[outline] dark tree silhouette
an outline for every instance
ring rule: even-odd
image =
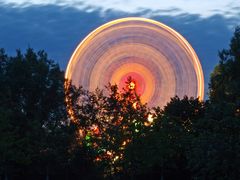
[[[196,121],[203,117],[204,113],[204,104],[197,99],[189,98],[185,97],[181,99],[176,96],[166,105],[162,111],[155,110],[156,122],[153,128],[143,137],[136,139],[127,149],[127,155],[126,162],[129,166],[128,174],[134,177],[144,178],[163,179],[190,179],[191,175],[190,171],[187,167],[187,153],[189,146],[190,141],[192,136],[193,130],[192,124]]]
[[[93,93],[79,87],[72,86],[70,81],[64,79],[64,73],[57,64],[47,58],[47,54],[43,51],[35,52],[29,48],[24,55],[19,50],[13,58],[5,54],[4,50],[0,48],[0,179],[122,179],[240,179],[240,157],[240,58],[240,27],[237,27],[228,50],[224,49],[219,54],[220,61],[211,76],[209,90],[209,100],[202,102],[197,99],[185,97],[181,99],[176,96],[162,109],[160,107],[148,108],[147,104],[141,103],[141,98],[137,95],[134,80],[130,77],[126,83],[126,87],[120,91],[116,85],[108,85],[105,90],[96,89]]]
[[[237,27],[231,40],[229,49],[225,49],[220,52],[219,51],[219,56],[220,60],[218,65],[215,68],[211,76],[209,88],[210,88],[210,101],[213,103],[228,103],[228,105],[231,105],[234,111],[240,108],[240,90],[239,92],[240,86],[240,27]]]
[[[240,35],[240,27],[237,27],[236,29],[228,50],[224,49],[219,54],[220,61],[212,74],[210,81],[210,101],[207,106],[204,118],[197,122],[195,126],[196,133],[191,144],[191,150],[188,155],[189,167],[191,168],[195,178],[200,179],[240,179],[239,173],[240,174],[239,168],[234,168],[239,166],[240,140],[239,141],[240,131],[240,108]]]
[[[142,136],[146,129],[149,128],[148,123],[148,117],[150,112],[146,105],[143,105],[136,93],[135,89],[128,86],[121,92],[118,89],[116,85],[107,85],[105,94],[101,91],[97,89],[95,92],[90,92],[82,89],[81,87],[77,89],[68,84],[67,99],[69,106],[70,116],[78,126],[80,131],[79,138],[79,143],[89,148],[93,155],[93,160],[102,171],[104,177],[112,177],[121,176],[123,168],[123,162],[125,154],[124,154],[126,146],[131,142],[133,138]],[[126,84],[130,84],[133,80],[129,78]]]
[[[0,51],[0,81],[1,85],[0,92],[0,174],[7,179],[15,179],[19,177],[26,177],[34,179],[46,177],[48,179],[57,175],[60,177],[65,175],[70,166],[70,162],[74,159],[74,153],[70,154],[69,149],[71,148],[73,152],[75,151],[72,145],[75,140],[75,131],[67,118],[66,107],[64,101],[65,96],[64,91],[64,72],[60,70],[59,66],[47,58],[47,54],[43,51],[35,52],[31,49],[27,49],[25,55],[18,51],[15,57],[9,57],[5,54],[3,48]]]

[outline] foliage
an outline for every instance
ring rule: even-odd
[[[106,88],[106,92],[100,91],[98,88],[95,92],[91,92],[84,90],[81,87],[77,89],[68,84],[67,99],[72,120],[77,124],[80,130],[79,139],[79,143],[88,148],[94,155],[94,161],[98,166],[103,168],[103,176],[109,177],[118,175],[122,173],[124,154],[125,147],[131,142],[133,138],[142,136],[146,128],[147,119],[150,112],[146,105],[141,104],[140,100],[134,89],[127,88],[120,92],[117,86],[109,84]],[[126,84],[131,83],[132,79],[130,78]]]
[[[158,178],[167,179],[177,179],[175,178],[190,179],[191,174],[187,168],[186,153],[188,151],[191,135],[193,133],[192,124],[204,115],[204,104],[197,99],[189,98],[185,97],[181,100],[176,96],[165,106],[164,110],[159,112],[157,111],[155,120],[156,122],[154,128],[144,137],[135,141],[128,147],[127,152],[127,157],[126,161],[130,164],[130,169],[128,173],[133,176]]]
[[[136,89],[132,85],[134,79],[129,78],[124,89],[120,91],[116,85],[109,85],[103,90],[97,89],[92,93],[80,87],[75,87],[68,81],[64,79],[64,72],[60,70],[59,66],[49,59],[44,51],[35,52],[29,48],[24,55],[18,50],[16,56],[11,57],[5,54],[4,50],[0,48],[0,178],[13,179],[143,179],[239,179],[240,145],[240,33],[240,27],[237,27],[228,50],[222,50],[219,54],[220,61],[211,76],[209,90],[209,100],[205,102],[186,96],[182,98],[176,97],[171,98],[170,102],[163,108],[158,107],[148,108],[147,104],[141,104],[141,98],[136,93]]]
[[[240,123],[239,118],[231,117],[225,117],[220,120],[205,117],[204,119],[200,120],[196,126],[199,132],[193,139],[190,146],[190,150],[188,153],[188,162],[195,179],[240,179],[239,173],[240,175],[239,167],[239,161],[240,145],[239,141],[240,131]]]
[[[196,132],[191,142],[191,150],[188,155],[189,166],[193,173],[195,178],[200,179],[239,179],[240,172],[238,167],[239,165],[239,159],[240,143],[239,139],[240,133],[239,129],[240,117],[240,93],[240,48],[240,27],[237,27],[231,41],[229,50],[222,50],[219,54],[220,61],[212,74],[210,81],[210,101],[207,106],[205,116],[194,125],[194,128]]]
[[[231,104],[237,108],[239,108],[240,106],[240,90],[239,92],[240,86],[240,27],[237,27],[234,34],[233,38],[231,40],[230,45],[230,49],[227,50],[225,49],[220,52],[219,51],[219,56],[220,60],[218,65],[215,68],[211,76],[209,88],[210,88],[210,99],[212,103],[227,103]]]
[[[66,108],[64,101],[64,72],[60,70],[59,66],[47,58],[47,54],[43,51],[35,52],[31,49],[27,49],[26,53],[22,54],[18,49],[16,56],[12,57],[7,56],[2,48],[0,51],[0,79],[1,83],[0,94],[0,175],[10,178],[16,178],[24,176],[32,177],[37,175],[42,176],[52,177],[62,173],[69,166],[69,162],[74,154],[69,154],[69,150],[74,142],[75,130],[74,125],[69,125],[69,121],[67,117]]]

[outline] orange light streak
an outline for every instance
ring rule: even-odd
[[[166,25],[150,19],[135,17],[129,17],[115,20],[107,23],[99,27],[90,33],[77,47],[71,57],[66,70],[65,78],[72,81],[75,86],[83,85],[85,89],[93,90],[102,83],[108,83],[103,79],[107,79],[112,83],[119,83],[122,77],[127,74],[132,72],[140,74],[143,78],[142,82],[145,86],[144,93],[140,95],[143,102],[152,102],[153,105],[158,105],[162,103],[166,103],[167,98],[169,98],[180,92],[183,95],[188,95],[189,91],[191,96],[199,97],[200,101],[204,99],[204,79],[201,64],[194,50],[184,37],[173,29]],[[126,44],[117,43],[112,45],[109,44],[109,48],[96,60],[92,59],[93,55],[89,59],[83,58],[88,50],[97,54],[101,51],[101,46],[94,42],[97,38],[100,42],[105,42],[105,37],[112,38],[124,38],[124,33],[108,37],[107,34],[114,34],[114,32],[124,32],[128,30],[129,27],[131,33],[131,29],[135,30],[140,27],[140,31],[146,29],[146,33],[153,32],[157,37],[142,45],[139,41],[131,43],[126,39]],[[158,51],[146,43],[151,43],[158,38],[168,42],[176,42],[171,45],[171,48],[177,48],[176,52],[170,52],[169,48],[162,45],[162,51]],[[123,53],[126,57],[128,52],[131,57],[139,56],[139,59],[130,58],[128,61],[118,60]],[[168,62],[169,58],[176,58],[177,68],[172,62]],[[79,78],[85,79],[89,78],[89,81],[84,81],[84,84],[79,84]],[[196,82],[187,81],[191,77],[196,77]],[[72,119],[74,113],[70,108],[69,114]],[[186,84],[177,84],[179,78],[182,82],[186,82]],[[155,75],[160,71],[161,75]],[[168,49],[170,54],[167,58]],[[184,86],[188,87],[185,92]],[[96,49],[90,49],[94,46]],[[184,67],[188,69],[179,69]],[[184,57],[189,59],[185,60],[184,61]],[[156,43],[162,43],[160,41]]]

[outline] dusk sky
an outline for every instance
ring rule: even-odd
[[[173,28],[184,36],[190,43],[198,55],[202,65],[205,78],[205,90],[207,90],[207,86],[210,74],[218,61],[218,51],[224,48],[227,48],[235,27],[240,24],[240,0],[216,0],[212,1],[204,0],[197,0],[193,1],[187,0],[170,0],[166,1],[142,0],[106,0],[102,1],[98,0],[47,0],[43,1],[37,0],[0,0],[0,48],[4,48],[8,54],[14,55],[16,49],[21,49],[23,52],[27,47],[31,47],[37,50],[44,50],[48,53],[49,57],[59,63],[62,69],[65,69],[69,59],[74,50],[79,43],[86,35],[99,26],[111,20],[119,18],[133,16],[150,18],[161,22]]]

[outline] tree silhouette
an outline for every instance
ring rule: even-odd
[[[188,154],[188,158],[189,166],[193,173],[195,178],[200,179],[239,179],[239,168],[234,168],[239,166],[239,154],[240,150],[239,145],[239,127],[240,119],[239,113],[240,101],[240,72],[240,28],[237,27],[230,44],[230,49],[225,49],[220,52],[219,55],[220,60],[213,73],[210,80],[210,101],[207,105],[205,116],[195,124],[195,135],[191,143],[191,150]]]
[[[81,87],[74,87],[70,81],[64,79],[64,73],[55,62],[49,59],[44,51],[35,52],[30,47],[24,55],[18,50],[16,56],[9,57],[2,48],[0,51],[0,179],[135,179],[239,179],[240,129],[240,27],[237,27],[231,40],[229,49],[222,50],[219,54],[220,61],[211,76],[209,90],[209,100],[202,102],[197,98],[190,98],[186,96],[181,99],[176,96],[171,98],[170,102],[162,109],[158,107],[148,108],[147,104],[141,103],[141,97],[137,96],[135,80],[129,77],[123,90],[114,85],[108,84],[104,90],[97,89],[91,92]]]
[[[126,160],[129,165],[128,174],[132,176],[132,178],[137,177],[141,178],[166,179],[174,179],[178,178],[183,179],[190,179],[191,175],[190,171],[187,167],[187,153],[189,145],[192,136],[193,130],[192,126],[194,122],[200,119],[204,114],[204,104],[197,99],[184,97],[183,100],[176,96],[165,106],[163,110],[155,109],[155,124],[151,130],[143,137],[137,139],[128,147],[127,152],[127,156]]]
[[[35,52],[31,49],[27,49],[26,53],[22,54],[18,49],[17,55],[13,57],[9,57],[5,54],[3,48],[0,51],[0,80],[1,82],[0,95],[0,173],[7,178],[29,177],[44,176],[48,178],[56,173],[60,174],[66,167],[69,156],[68,149],[73,140],[74,135],[74,131],[68,126],[68,122],[64,100],[64,72],[60,70],[59,66],[47,58],[47,54],[43,51]]]
[[[149,128],[146,125],[150,112],[146,105],[142,104],[131,83],[135,80],[130,77],[126,83],[126,87],[123,91],[119,91],[117,86],[109,84],[106,88],[105,96],[104,92],[97,89],[95,92],[91,92],[84,90],[81,87],[77,89],[68,84],[67,99],[69,106],[70,116],[74,122],[78,125],[80,133],[79,136],[79,141],[91,151],[94,156],[93,160],[97,165],[98,167],[103,168],[103,176],[106,177],[116,176],[122,173],[125,147],[133,140],[133,138],[142,136],[146,128]]]
[[[212,103],[227,103],[232,105],[234,110],[237,110],[240,106],[240,90],[239,92],[240,86],[240,27],[237,27],[234,33],[234,35],[230,43],[230,49],[225,49],[220,52],[219,51],[219,56],[220,60],[218,65],[215,67],[214,71],[211,76],[209,88],[210,88],[210,99]]]

